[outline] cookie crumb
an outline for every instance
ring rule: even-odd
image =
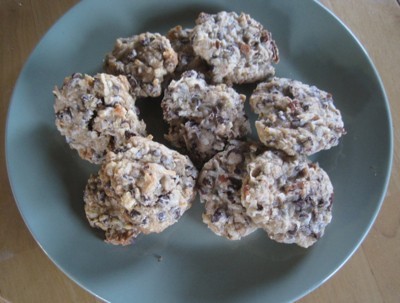
[[[163,257],[161,255],[155,254],[154,255],[154,256],[157,260],[157,262],[162,262],[163,261]]]

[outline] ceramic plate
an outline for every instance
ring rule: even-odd
[[[55,24],[38,45],[27,62],[17,82],[10,106],[6,135],[7,164],[11,184],[20,212],[34,237],[52,261],[74,281],[95,295],[112,302],[283,302],[297,299],[319,286],[340,268],[358,247],[370,228],[380,208],[387,186],[392,154],[392,135],[388,104],[379,76],[363,48],[344,25],[316,2],[308,1],[175,0],[171,1],[145,0],[127,1],[89,0],[80,2]],[[261,230],[241,240],[232,242],[213,234],[201,221],[202,208],[198,200],[179,222],[162,233],[139,238],[134,246],[118,247],[106,244],[102,240],[102,234],[90,228],[84,214],[82,194],[89,174],[98,168],[82,160],[68,146],[55,128],[52,90],[55,85],[61,85],[64,77],[75,72],[94,74],[100,70],[105,53],[112,49],[115,39],[147,31],[166,33],[174,25],[192,26],[199,12],[217,12],[222,10],[247,12],[271,31],[280,51],[281,61],[277,66],[277,75],[293,78],[319,87],[333,94],[337,106],[342,112],[348,133],[337,147],[317,154],[314,158],[328,172],[334,185],[335,195],[332,223],[327,227],[325,235],[317,244],[307,250],[293,245],[278,244],[268,239]],[[157,140],[161,140],[165,127],[162,121],[158,99],[149,105],[139,102],[145,120]]]

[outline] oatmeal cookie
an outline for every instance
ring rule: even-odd
[[[131,219],[130,214],[121,205],[120,199],[105,194],[105,187],[112,185],[104,183],[104,182],[99,175],[92,175],[89,179],[84,192],[85,210],[86,216],[91,226],[105,231],[105,242],[116,245],[128,245],[133,243],[137,236],[141,233],[137,225]]]
[[[247,172],[246,168],[249,162],[257,156],[262,150],[262,146],[252,143],[236,141],[231,141],[225,150],[217,154],[205,164],[199,176],[198,183],[201,203],[205,203],[205,211],[203,215],[203,220],[214,233],[231,240],[238,240],[256,230],[257,227],[246,213],[245,209],[241,203],[241,194],[242,182]]]
[[[173,48],[178,55],[178,64],[174,72],[175,78],[179,78],[183,72],[190,70],[195,70],[204,74],[206,76],[210,68],[206,62],[199,56],[195,54],[190,40],[190,36],[192,32],[192,29],[184,29],[179,25],[169,30],[167,37],[170,41]]]
[[[259,117],[255,124],[260,140],[267,146],[282,150],[291,155],[300,154],[311,155],[321,150],[328,149],[338,144],[340,138],[345,132],[344,126],[340,111],[335,108],[332,95],[316,88],[315,86],[310,86],[297,81],[284,78],[273,78],[271,82],[260,83],[253,93],[250,99],[250,104],[253,110]]]
[[[250,126],[244,110],[245,96],[239,94],[231,88],[223,84],[213,86],[206,83],[201,74],[192,70],[184,73],[178,81],[172,81],[166,90],[161,104],[163,111],[164,120],[170,125],[169,133],[166,137],[174,146],[187,150],[190,157],[195,163],[200,165],[208,160],[218,152],[222,151],[229,140],[244,138],[250,131]]]
[[[270,33],[258,22],[253,19],[248,15],[243,13],[239,15],[234,12],[223,12],[216,14],[211,14],[201,13],[197,19],[191,35],[192,42],[195,53],[204,59],[212,68],[212,76],[215,83],[237,84],[254,82],[260,80],[262,80],[274,75],[275,71],[272,64],[279,61],[278,49]]]
[[[106,241],[115,244],[129,244],[140,233],[158,233],[176,222],[191,205],[196,193],[195,186],[198,173],[189,158],[154,141],[149,138],[137,137],[132,137],[125,147],[117,152],[109,152],[97,175],[90,178],[84,194],[85,212],[91,226],[102,229],[106,232]]]
[[[178,57],[167,38],[157,33],[149,33],[147,32],[127,38],[117,38],[113,51],[107,54],[105,59],[104,66],[106,72],[117,75],[121,74],[126,75],[131,85],[133,94],[139,97],[157,97],[161,95],[162,91],[162,84],[165,77],[173,73],[178,63]]]
[[[242,203],[248,214],[257,225],[263,228],[271,239],[283,243],[294,243],[303,247],[308,247],[315,243],[324,233],[325,227],[330,223],[332,216],[333,188],[327,173],[315,163],[311,163],[303,156],[289,157],[282,152],[266,151],[247,166],[247,178],[243,181],[242,192]]]
[[[138,118],[135,100],[129,93],[129,84],[125,76],[116,76],[104,74],[98,74],[93,77],[79,73],[75,73],[70,77],[65,78],[63,85],[60,89],[56,87],[53,92],[55,96],[55,102],[54,107],[56,119],[55,124],[60,132],[66,139],[71,148],[76,149],[82,158],[91,162],[98,164],[102,162],[107,151],[116,149],[123,145],[130,137],[138,135],[142,136],[146,135],[145,123]]]

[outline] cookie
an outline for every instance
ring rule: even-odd
[[[243,181],[241,202],[246,209],[246,212],[258,226],[263,228],[271,239],[283,243],[294,243],[305,248],[312,245],[323,236],[325,228],[330,222],[332,217],[333,187],[329,178],[325,171],[316,164],[309,161],[304,156],[294,157],[289,157],[282,152],[265,151],[247,166],[247,178]]]
[[[210,68],[206,62],[199,56],[195,54],[192,45],[190,38],[192,31],[193,30],[188,28],[184,29],[179,25],[169,30],[167,37],[170,41],[171,45],[177,54],[178,56],[178,64],[175,70],[174,74],[174,78],[177,79],[180,77],[183,72],[190,70],[195,70],[204,74],[205,75],[207,74]]]
[[[328,149],[338,144],[340,137],[346,133],[344,127],[340,111],[335,108],[332,95],[319,89],[314,86],[310,86],[297,81],[284,78],[273,78],[272,81],[259,84],[251,96],[250,101],[251,108],[259,117],[255,124],[260,139],[266,146],[285,151],[288,155],[302,154],[307,155],[311,155],[319,151]]]
[[[198,184],[201,202],[205,204],[205,210],[203,216],[203,222],[216,234],[231,240],[238,240],[248,235],[257,229],[257,226],[247,214],[245,209],[241,203],[241,194],[242,182],[247,172],[246,168],[249,162],[257,156],[262,151],[262,147],[258,144],[238,141],[231,141],[225,150],[217,154],[204,165],[199,175]]]
[[[56,87],[53,92],[55,96],[55,100],[54,109],[56,118],[55,123],[59,131],[66,139],[71,148],[76,149],[82,158],[91,162],[98,164],[102,162],[107,152],[122,147],[130,137],[138,135],[142,136],[146,135],[146,128],[145,123],[138,118],[138,111],[135,105],[135,100],[129,93],[130,86],[125,76],[116,76],[104,74],[98,74],[93,77],[75,72],[71,77],[66,77],[61,88]]]
[[[165,91],[163,99],[161,103],[164,119],[169,125],[169,132],[166,138],[176,147],[186,150],[190,157],[197,165],[201,165],[212,157],[217,153],[223,150],[230,140],[244,138],[250,131],[250,126],[244,110],[245,96],[239,94],[231,88],[223,84],[217,85],[208,85],[200,73],[193,71],[189,71],[184,73],[178,81],[172,81]]]
[[[104,64],[104,68],[107,73],[117,75],[121,74],[126,75],[131,85],[133,94],[139,97],[157,97],[161,95],[164,77],[171,75],[174,71],[178,63],[178,57],[167,38],[157,33],[151,33],[147,32],[127,38],[121,38],[117,39],[114,48],[111,53],[107,53]]]
[[[106,232],[106,241],[115,244],[130,244],[138,234],[158,233],[176,222],[191,205],[196,193],[195,186],[198,173],[189,158],[159,143],[153,141],[149,138],[137,137],[132,137],[125,147],[118,152],[109,152],[97,175],[91,177],[84,193],[85,212],[91,226],[102,229]]]
[[[253,19],[247,14],[242,13],[239,15],[234,12],[223,12],[216,14],[211,14],[201,13],[196,21],[196,25],[193,29],[191,36],[194,52],[205,60],[212,68],[212,78],[215,83],[237,84],[254,82],[259,80],[263,80],[274,75],[275,71],[272,63],[278,63],[279,59],[278,49],[270,33],[258,22]]]

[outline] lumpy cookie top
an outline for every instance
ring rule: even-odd
[[[278,50],[275,43],[270,34],[261,24],[253,19],[249,15],[242,13],[239,15],[234,12],[223,12],[216,14],[211,14],[201,13],[196,21],[196,25],[193,29],[191,37],[195,53],[205,59],[212,68],[211,72],[215,83],[247,83],[265,79],[275,73],[272,63],[277,63],[279,60]]]
[[[303,247],[308,247],[315,243],[324,233],[325,228],[330,222],[332,217],[333,187],[327,174],[316,163],[312,163],[303,156],[295,157],[288,157],[280,152],[267,151],[247,166],[247,178],[244,182],[242,189],[242,203],[245,207],[248,214],[258,226],[264,228],[270,238],[283,243],[294,243]]]
[[[191,70],[195,70],[204,74],[205,74],[209,71],[209,67],[205,61],[199,56],[195,54],[193,48],[192,44],[190,40],[190,36],[193,30],[188,28],[184,29],[179,25],[169,30],[167,37],[170,41],[173,48],[178,56],[178,64],[176,68],[174,73],[177,78],[185,71]]]
[[[250,126],[244,111],[245,96],[239,94],[231,88],[223,84],[217,85],[208,85],[200,74],[194,71],[188,71],[183,74],[181,79],[177,81],[172,81],[165,91],[163,99],[161,103],[164,118],[170,125],[169,133],[166,137],[174,146],[187,150],[192,160],[197,164],[201,164],[208,160],[218,152],[223,150],[225,146],[230,140],[244,138],[250,131]]]
[[[147,32],[127,38],[117,38],[113,51],[106,55],[104,66],[106,72],[117,75],[121,74],[126,75],[131,85],[133,94],[142,97],[156,97],[161,95],[162,91],[162,83],[165,76],[173,73],[178,63],[177,55],[171,46],[170,41],[165,37],[157,33],[149,33]]]
[[[133,136],[146,134],[145,126],[144,122],[138,119],[137,112],[135,105],[135,100],[129,93],[129,84],[125,76],[116,76],[104,74],[98,74],[93,77],[79,73],[75,73],[70,77],[65,78],[63,85],[60,89],[56,87],[53,92],[55,96],[55,102],[54,107],[56,118],[55,122],[58,129],[72,148],[77,150],[80,156],[84,159],[97,164],[102,162],[107,151],[116,149],[125,144],[126,140]]]
[[[97,186],[97,194],[92,192],[90,182],[85,194],[85,208],[88,219],[92,226],[101,228],[111,235],[118,235],[117,239],[126,233],[123,226],[132,226],[133,230],[146,234],[160,232],[177,221],[190,206],[195,196],[195,185],[198,173],[189,158],[148,138],[138,137],[132,137],[126,146],[118,152],[109,152],[96,178]],[[134,237],[137,233],[131,233]],[[116,224],[112,224],[115,220]]]
[[[92,175],[89,179],[84,192],[85,212],[90,225],[95,228],[99,228],[105,232],[105,242],[116,245],[128,245],[133,243],[137,236],[141,233],[137,225],[131,219],[130,215],[121,205],[119,198],[106,195],[105,188],[111,185],[108,183],[104,183],[102,179],[97,175]]]
[[[332,95],[319,89],[314,86],[310,86],[297,81],[284,78],[273,78],[272,81],[259,84],[253,93],[250,99],[250,104],[254,112],[260,115],[256,123],[256,127],[260,140],[267,146],[282,150],[291,155],[300,154],[311,155],[321,150],[328,149],[338,144],[340,138],[345,132],[343,121],[339,110],[335,108]]]
[[[199,176],[198,183],[201,203],[205,203],[205,211],[203,215],[203,220],[213,232],[230,240],[238,240],[256,230],[257,227],[246,213],[245,209],[241,203],[241,195],[242,181],[247,173],[246,168],[249,162],[259,154],[262,150],[261,146],[254,143],[235,141],[231,141],[228,145],[225,150],[217,154],[205,164]]]

